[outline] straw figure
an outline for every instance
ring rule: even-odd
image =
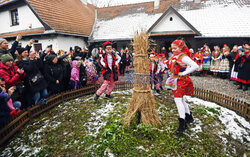
[[[160,124],[160,120],[158,116],[157,112],[155,108],[155,103],[156,105],[155,99],[152,93],[151,94],[150,81],[150,73],[149,69],[150,65],[148,57],[148,50],[149,46],[148,41],[148,34],[144,31],[143,30],[140,34],[137,32],[134,38],[134,42],[133,43],[135,55],[134,58],[135,78],[133,91],[132,98],[130,102],[130,104],[125,114],[125,125],[129,126],[131,121],[138,111],[139,113],[139,118],[138,120],[144,124],[155,125]]]

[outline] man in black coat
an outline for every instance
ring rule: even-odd
[[[83,60],[84,61],[86,57],[86,53],[84,53],[82,52],[80,47],[79,46],[75,46],[75,49],[73,50],[75,50],[72,57],[72,61],[75,60]]]

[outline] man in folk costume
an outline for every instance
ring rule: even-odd
[[[115,85],[115,81],[119,80],[118,79],[118,69],[117,67],[121,59],[122,58],[118,55],[115,54],[117,53],[112,52],[112,46],[113,44],[109,41],[106,42],[102,44],[104,45],[102,45],[104,48],[106,53],[103,54],[101,59],[100,62],[103,68],[102,75],[103,73],[104,81],[101,87],[97,90],[96,95],[94,99],[97,102],[98,99],[101,94],[106,90],[106,96],[107,98],[111,98],[111,95],[110,95]]]
[[[183,133],[187,128],[187,123],[189,123],[193,122],[193,119],[192,112],[190,112],[188,105],[185,101],[183,97],[185,95],[193,95],[193,85],[192,81],[189,76],[189,74],[193,72],[199,68],[199,66],[190,58],[191,54],[188,48],[182,40],[176,40],[171,44],[173,55],[169,60],[167,63],[171,74],[171,76],[169,76],[177,79],[177,86],[175,90],[172,90],[174,96],[174,100],[176,104],[178,110],[179,116],[179,127],[176,131],[176,133]]]

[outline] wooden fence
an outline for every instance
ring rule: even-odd
[[[0,130],[0,145],[1,145],[22,128],[24,125],[35,117],[59,104],[60,104],[65,101],[86,95],[92,94],[96,93],[95,92],[99,87],[99,85],[94,86],[93,84],[92,86],[88,86],[77,90],[67,91],[54,96],[48,99],[48,103],[44,105],[41,105],[37,104],[23,111],[15,117],[5,126]],[[194,91],[194,96],[206,100],[211,101],[235,111],[241,115],[247,118],[250,118],[250,108],[248,103],[230,97],[225,95],[216,93],[216,92],[195,88]],[[114,90],[121,90],[131,89],[133,88],[133,84],[117,84]]]
[[[208,101],[214,102],[222,106],[230,109],[236,112],[244,117],[248,119],[250,118],[250,107],[249,103],[243,101],[235,98],[233,98],[229,96],[212,91],[196,88],[194,88],[194,96]]]

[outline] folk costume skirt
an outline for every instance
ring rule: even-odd
[[[172,92],[175,98],[182,97],[185,95],[188,95],[192,96],[194,92],[193,83],[189,76],[186,76],[178,78],[177,83],[177,88],[176,90],[172,90]]]

